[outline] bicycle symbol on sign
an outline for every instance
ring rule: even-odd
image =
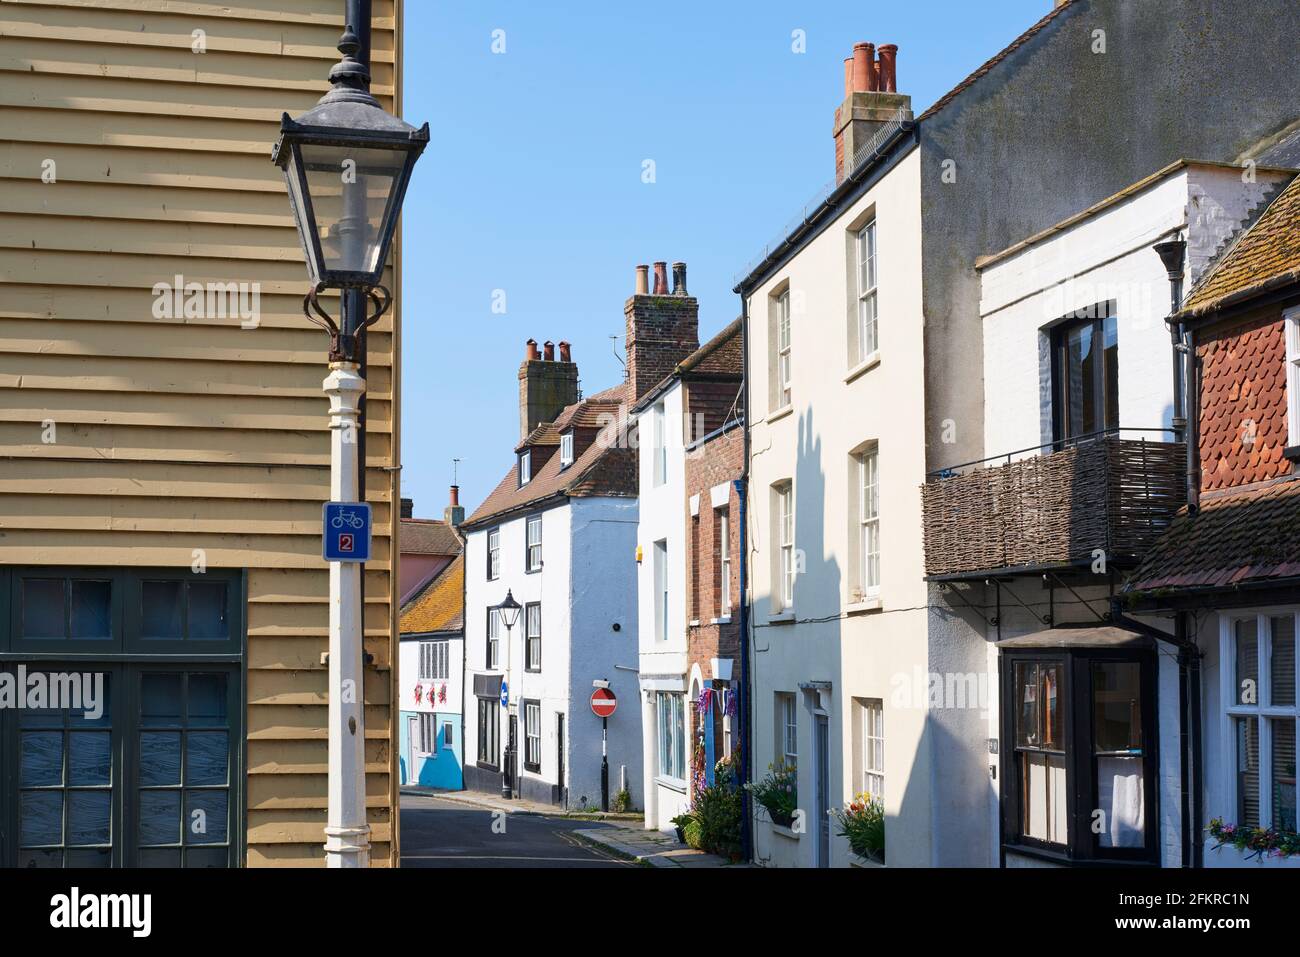
[[[364,518],[358,512],[350,511],[340,511],[332,518],[331,522],[332,528],[339,529],[343,528],[345,524],[354,529],[362,529],[365,523]]]

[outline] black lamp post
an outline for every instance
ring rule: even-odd
[[[513,626],[517,623],[522,606],[513,598],[512,591],[508,588],[506,597],[500,604],[493,606],[507,630],[505,679],[507,683],[507,738],[504,759],[501,792],[504,799],[512,799],[516,767],[516,719],[514,714],[510,712],[510,670]]]
[[[313,108],[294,121],[285,113],[272,159],[283,171],[312,286],[304,299],[304,315],[330,333],[329,372],[322,387],[330,402],[330,501],[360,505],[364,456],[364,330],[387,312],[393,297],[380,281],[412,169],[428,141],[428,124],[418,129],[385,112],[369,91],[368,51],[370,26],[370,0],[348,0],[346,25],[338,47],[344,57],[330,71],[331,90]],[[368,867],[370,831],[366,816],[364,712],[356,694],[346,692],[363,686],[362,643],[362,560],[330,560],[330,583],[327,810],[325,853],[327,867]],[[339,322],[331,318],[317,298],[328,288],[341,290]]]

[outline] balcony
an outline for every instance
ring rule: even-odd
[[[1122,438],[1119,430],[1083,438],[1066,447],[1052,446],[1023,450],[932,474],[922,490],[926,575],[932,579],[957,579],[995,573],[1010,574],[1092,564],[1100,549],[1110,567],[1132,563],[1149,549],[1185,502],[1185,446],[1180,442],[1153,441],[1147,438]]]

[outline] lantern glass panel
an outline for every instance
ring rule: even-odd
[[[325,272],[372,273],[382,266],[378,258],[384,253],[385,227],[391,198],[400,180],[407,155],[406,151],[303,143],[300,148],[314,220]]]

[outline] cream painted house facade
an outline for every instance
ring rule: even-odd
[[[0,456],[0,672],[13,674],[37,653],[58,655],[41,666],[105,675],[111,706],[91,724],[62,712],[39,732],[9,712],[0,717],[29,766],[7,752],[0,760],[0,864],[263,866],[322,864],[326,813],[328,569],[321,557],[321,505],[330,495],[325,336],[301,315],[307,276],[282,177],[269,159],[282,113],[301,114],[325,92],[344,16],[341,0],[279,0],[271,4],[108,2],[3,3],[0,13]],[[396,310],[369,332],[365,495],[375,511],[374,559],[366,566],[364,611],[366,780],[372,866],[396,865],[395,614],[398,323]],[[401,0],[374,0],[371,89],[386,109],[400,114]],[[396,261],[385,282],[399,290]],[[200,809],[207,827],[189,826]]]
[[[930,770],[924,697],[911,697],[912,671],[926,662],[926,601],[917,489],[924,475],[919,151],[902,141],[886,169],[815,238],[746,297],[749,407],[753,412],[749,459],[749,588],[753,633],[753,778],[761,779],[770,763],[796,764],[801,819],[783,827],[759,807],[754,827],[756,860],[775,866],[846,866],[853,856],[828,812],[869,790],[883,799],[890,864],[923,866],[930,862]],[[877,280],[861,291],[874,299],[875,334],[859,325],[859,263]],[[858,251],[870,243],[877,261],[869,265]]]

